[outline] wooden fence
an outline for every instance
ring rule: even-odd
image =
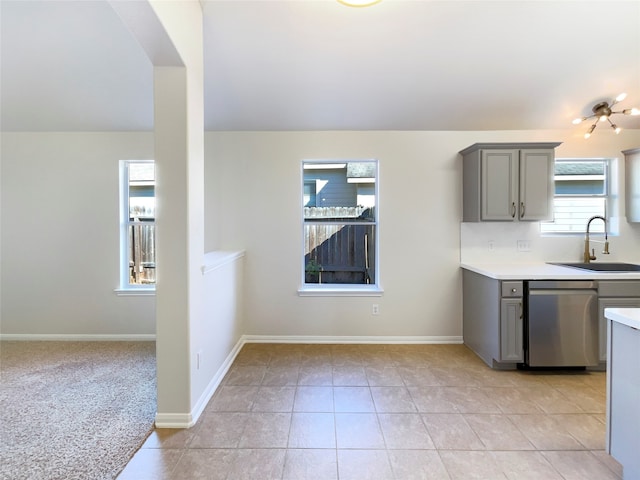
[[[375,226],[368,224],[363,225],[351,224],[307,224],[305,230],[305,247],[306,283],[364,284],[375,283]]]
[[[304,207],[304,218],[308,220],[321,221],[334,221],[337,219],[345,220],[364,219],[368,219],[373,220],[373,208],[361,206],[349,207],[335,207]]]
[[[156,281],[156,276],[155,269],[156,265],[155,244],[155,224],[142,222],[136,220],[129,225],[128,237],[129,253],[129,283],[134,284],[154,284]]]

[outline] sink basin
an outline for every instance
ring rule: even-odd
[[[570,263],[551,263],[555,265],[570,267],[593,271],[604,272],[640,272],[640,265],[627,263],[613,262],[608,263],[602,262],[589,263],[577,262],[573,263],[569,262]]]

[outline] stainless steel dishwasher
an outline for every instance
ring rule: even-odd
[[[594,366],[598,364],[598,298],[596,281],[529,281],[526,299],[526,314],[525,363],[531,367],[577,367]]]

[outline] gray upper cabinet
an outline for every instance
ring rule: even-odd
[[[628,223],[640,223],[640,148],[622,151],[625,156],[625,165],[626,215]]]
[[[496,221],[531,221],[550,220],[552,216],[554,185],[553,180],[555,149],[561,143],[477,143],[459,152],[463,158],[463,222]]]
[[[517,150],[481,150],[480,155],[480,206],[481,210],[480,215],[481,220],[512,221],[515,217],[517,212],[518,180],[518,160],[519,156]],[[473,198],[474,203],[478,200]],[[465,194],[465,202],[467,197]]]

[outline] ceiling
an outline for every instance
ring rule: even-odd
[[[586,129],[588,125],[572,126],[571,119],[588,114],[594,104],[625,92],[629,93],[621,108],[640,107],[640,0],[611,1],[532,0],[471,1],[387,0],[368,8],[349,8],[333,0],[204,0],[205,62],[205,125],[207,130],[497,130]],[[68,131],[153,130],[152,65],[107,1],[0,0],[1,32],[0,118],[2,131]],[[616,116],[615,121],[624,128],[640,129],[640,117]]]

